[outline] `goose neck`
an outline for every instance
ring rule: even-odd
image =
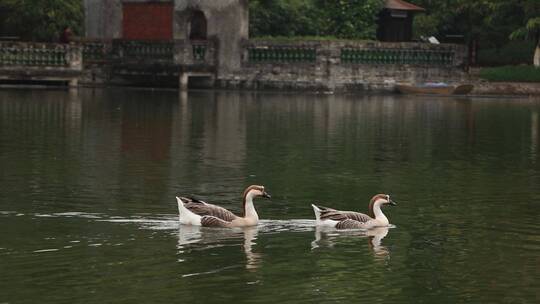
[[[247,218],[258,220],[258,215],[254,206],[253,199],[253,195],[252,195],[249,193],[247,194],[244,200],[244,217]]]

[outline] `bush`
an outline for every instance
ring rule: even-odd
[[[535,43],[531,41],[512,41],[500,48],[479,49],[478,54],[478,63],[482,66],[502,66],[507,65],[532,64],[535,47]]]
[[[298,36],[331,36],[343,39],[374,39],[376,35],[377,24],[376,19],[383,6],[384,0],[352,0],[346,1],[324,0],[250,0],[249,4],[250,14],[250,37],[283,36],[289,37]]]
[[[521,66],[506,66],[500,67],[482,68],[479,75],[480,77],[489,81],[496,81],[519,82],[540,82],[540,68],[536,68],[531,65],[527,66],[522,64]]]
[[[79,0],[0,0],[0,31],[0,35],[11,36],[18,36],[21,40],[44,41],[57,41],[61,31],[65,26],[69,26],[76,35],[82,34],[82,25],[84,16],[83,11],[83,1]]]

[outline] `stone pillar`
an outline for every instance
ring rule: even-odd
[[[538,43],[535,50],[534,57],[534,61],[533,63],[535,67],[540,68],[540,42],[538,42]]]
[[[184,72],[181,72],[179,75],[179,90],[182,91],[187,91],[188,87],[188,80],[189,78],[188,73]]]
[[[68,86],[71,87],[77,87],[78,85],[78,78],[71,78],[68,83]]]

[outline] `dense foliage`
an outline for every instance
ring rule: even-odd
[[[376,27],[376,18],[384,3],[384,0],[250,0],[250,28],[252,36],[303,36],[307,35],[334,36],[340,38],[374,38]],[[449,34],[462,34],[466,40],[479,39],[494,45],[501,45],[507,42],[511,34],[518,29],[525,27],[528,20],[540,16],[540,0],[409,0],[410,2],[426,8],[426,13],[417,14],[415,20],[415,31],[416,37],[433,35],[443,39]]]
[[[313,8],[310,0],[252,0],[250,3],[250,35],[254,37],[269,36],[282,36],[286,37],[299,36],[312,36],[319,35],[317,24],[318,19]]]
[[[528,82],[540,82],[540,69],[536,68],[532,66],[527,66],[521,65],[519,66],[506,66],[498,67],[482,68],[479,76],[484,79],[491,81]]]
[[[530,62],[540,35],[540,0],[410,0],[408,1],[425,8],[426,12],[415,15],[414,38],[419,39],[423,36],[434,36],[445,42],[449,36],[462,37],[461,42],[466,43],[474,42],[486,54],[498,54],[500,49],[512,49],[524,44],[511,42],[510,38],[528,38],[534,43],[525,45],[529,48],[519,54],[530,54],[526,62]],[[251,36],[330,36],[338,38],[374,39],[376,31],[376,18],[384,2],[380,0],[250,0]],[[488,59],[487,61],[497,64],[495,60]],[[522,63],[523,55],[518,62]]]
[[[76,35],[81,33],[83,17],[83,1],[79,0],[0,0],[0,10],[2,13],[1,28],[2,26],[2,35],[16,36],[23,40],[48,41],[56,41],[60,33],[64,27],[69,26]]]
[[[498,66],[509,65],[530,64],[534,54],[535,49],[535,45],[532,41],[522,40],[512,40],[501,46],[481,47],[478,51],[478,64],[481,66]]]
[[[415,18],[415,25],[416,35],[435,35],[443,38],[448,34],[463,34],[466,40],[478,39],[484,44],[493,45],[502,45],[508,42],[510,35],[518,29],[524,27],[529,19],[540,16],[540,1],[536,0],[450,0],[446,1],[426,0],[409,0],[412,2],[428,9],[426,13]]]
[[[516,44],[509,39],[528,38],[534,42],[529,49],[521,50],[520,54],[525,53],[533,54],[536,48],[537,60],[540,55],[539,41],[540,29],[540,0],[450,0],[446,1],[424,0],[410,0],[415,3],[428,8],[427,14],[415,18],[415,25],[416,35],[436,35],[443,38],[449,34],[463,34],[465,43],[474,42],[481,50],[490,50],[484,53],[502,55],[504,49],[516,48]],[[519,63],[532,62],[532,55],[530,55],[529,60]],[[506,64],[518,62],[507,61]],[[487,59],[493,63],[498,61]],[[516,55],[509,58],[515,59]]]
[[[250,0],[250,32],[252,37],[267,36],[330,36],[338,38],[359,39],[374,39],[376,31],[376,18],[383,5],[383,0],[297,0]]]

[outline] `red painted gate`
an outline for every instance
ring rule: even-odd
[[[173,2],[157,2],[149,3],[123,2],[123,39],[140,40],[169,40],[173,38]]]

